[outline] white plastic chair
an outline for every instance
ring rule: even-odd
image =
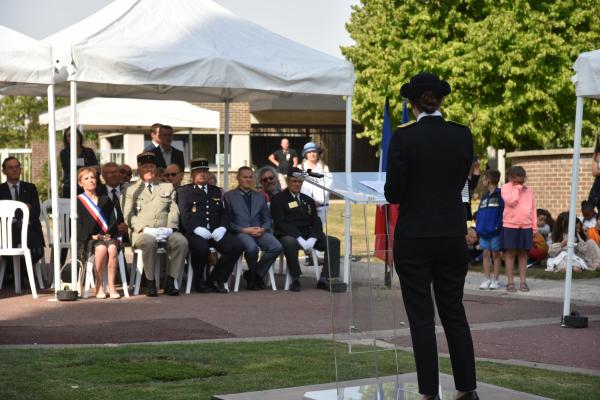
[[[142,255],[143,253],[141,249],[134,249],[134,253],[133,264],[135,267],[130,275],[130,281],[134,283],[134,287],[133,288],[135,296],[139,295],[141,280],[144,269],[143,259]],[[155,283],[157,290],[160,288],[160,284],[161,262],[160,257],[157,257],[155,264]]]
[[[234,288],[234,292],[238,292],[243,269],[242,261],[244,257],[243,252],[236,264],[234,271],[235,277]],[[273,291],[277,290],[274,273],[274,262],[270,267],[268,271],[269,276],[270,280],[270,284]],[[229,289],[227,284],[228,291]]]
[[[70,241],[71,235],[70,228],[71,230],[70,217],[70,200],[65,198],[58,198],[58,220],[60,237],[58,239],[61,251],[64,249],[70,249],[71,246]],[[48,240],[47,244],[50,248],[51,253],[50,262],[53,266],[54,250],[53,242],[55,239],[53,237],[49,219],[50,219],[48,211],[52,206],[51,200],[49,199],[43,202],[41,206],[41,211],[40,220],[44,223]],[[57,277],[54,277],[52,286],[53,288]],[[50,268],[53,274],[53,268]]]
[[[192,264],[191,255],[191,251],[188,256],[187,263],[188,267],[187,272],[186,289],[185,294],[191,294],[191,288],[194,274]],[[175,288],[178,289],[180,288],[183,282],[183,270],[179,277],[175,282]],[[219,259],[220,255],[216,249],[210,246],[210,252],[216,255]],[[229,286],[227,282],[223,285],[229,292]]]
[[[310,252],[312,259],[312,264],[315,274],[317,282],[319,282],[321,273],[320,272],[318,258],[318,253],[315,249]],[[286,265],[286,277],[284,286],[284,290],[289,290],[290,285],[292,281],[292,277]],[[283,271],[284,267],[284,257],[283,253],[280,257],[280,271]]]
[[[0,256],[12,256],[13,260],[15,289],[16,294],[21,294],[20,256],[24,256],[26,265],[29,282],[33,298],[38,297],[35,285],[32,261],[30,249],[27,246],[27,237],[29,218],[29,209],[25,203],[9,200],[0,200]],[[16,209],[22,211],[21,247],[14,247],[13,243],[12,224]],[[0,257],[0,288],[1,290],[3,281],[6,264],[4,259]]]

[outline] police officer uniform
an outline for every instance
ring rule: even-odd
[[[236,236],[227,231],[218,241],[213,237],[206,239],[194,232],[199,227],[205,228],[211,233],[220,228],[228,229],[229,221],[228,215],[225,210],[220,188],[209,184],[199,185],[192,183],[177,188],[177,200],[180,212],[180,221],[189,243],[192,259],[192,264],[194,271],[194,285],[197,291],[206,291],[210,289],[220,292],[228,292],[224,288],[224,284],[228,279],[232,272],[236,262],[243,251],[243,246]],[[207,267],[211,246],[219,252],[220,256],[213,270],[207,278]],[[205,158],[191,161],[192,176],[196,170],[208,170],[208,162]]]
[[[300,290],[298,279],[301,273],[298,257],[298,252],[301,247],[298,241],[299,236],[304,239],[316,238],[314,249],[321,251],[328,250],[325,259],[318,288],[329,290],[329,277],[339,277],[340,245],[339,239],[334,237],[325,235],[323,231],[321,220],[318,215],[317,208],[313,199],[302,193],[291,193],[289,187],[283,191],[273,196],[271,203],[271,213],[274,224],[274,234],[283,246],[289,272],[293,279],[292,290]],[[294,166],[288,173],[288,177],[302,172]]]
[[[472,340],[462,301],[465,278],[467,271],[466,222],[462,203],[461,192],[470,170],[473,157],[473,145],[471,133],[466,126],[446,121],[438,110],[428,113],[420,111],[417,122],[401,127],[395,131],[390,142],[385,190],[385,197],[390,204],[399,204],[399,214],[396,226],[393,246],[395,265],[400,281],[403,299],[410,325],[420,393],[435,398],[439,383],[432,285],[438,311],[447,339],[456,389],[467,394],[460,399],[477,399],[474,356]],[[437,102],[450,93],[450,85],[433,74],[422,73],[415,76],[401,88],[401,95],[410,99],[411,103],[429,109],[430,100],[422,100],[425,92],[432,92]]]

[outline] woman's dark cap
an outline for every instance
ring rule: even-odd
[[[411,99],[418,99],[425,91],[429,90],[433,91],[436,96],[443,97],[451,93],[451,88],[448,82],[444,80],[440,80],[437,75],[430,73],[422,72],[412,77],[409,82],[402,85],[400,92],[401,96]]]

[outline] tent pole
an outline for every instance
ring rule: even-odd
[[[193,139],[192,128],[189,128],[188,134],[189,144],[189,163],[190,175],[191,173],[191,163],[193,159]]]
[[[61,252],[59,240],[58,239],[60,235],[59,226],[58,197],[59,199],[57,169],[56,142],[55,117],[55,100],[54,85],[49,85],[47,89],[48,113],[49,156],[50,188],[50,193],[52,212],[52,224],[53,250],[54,257],[53,257],[54,283],[55,297],[59,289],[60,261],[60,256]]]
[[[224,165],[223,172],[224,170],[223,187],[224,191],[227,191],[229,188],[229,179],[228,175],[229,171],[229,165],[228,161],[229,157],[229,137],[230,109],[230,100],[226,98],[225,102],[224,117]]]
[[[562,326],[565,326],[563,318],[569,316],[570,312],[571,290],[572,270],[573,264],[576,210],[578,182],[579,176],[579,167],[581,143],[582,122],[584,99],[578,95],[576,105],[575,130],[572,169],[569,215],[567,251],[567,264],[565,282],[563,313]]]
[[[349,285],[351,248],[351,238],[350,234],[351,228],[351,204],[349,200],[345,200],[345,210],[344,215],[345,219],[344,254],[344,274],[343,278],[345,283]],[[346,174],[350,173],[352,169],[351,161],[352,163],[352,96],[347,96],[346,101],[345,135],[345,170]]]
[[[218,157],[218,155],[220,152],[220,128],[218,128],[216,134],[217,148],[216,155],[217,153],[217,158],[215,159],[217,166],[217,181],[219,185],[219,183],[222,185],[223,180],[220,179],[220,161]]]
[[[70,219],[71,223],[70,227],[71,251],[71,281],[72,285],[71,290],[74,290],[77,284],[77,202],[77,160],[78,156],[77,151],[77,120],[76,116],[77,108],[77,83],[74,81],[70,81],[70,105],[71,109],[70,128]]]

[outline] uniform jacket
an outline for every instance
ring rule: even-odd
[[[171,163],[179,166],[181,171],[184,171],[185,166],[184,155],[182,151],[172,147],[171,150]],[[151,152],[155,153],[156,157],[157,167],[162,168],[166,168],[167,166],[162,153],[160,146],[158,146],[151,150]]]
[[[31,183],[20,181],[19,184],[19,196],[18,200],[30,206],[27,245],[31,249],[45,247],[45,244],[40,221],[40,213],[41,209],[38,192],[36,186]],[[4,183],[0,184],[0,200],[12,200],[12,197],[8,183]],[[17,232],[13,230],[13,237],[16,238],[20,241],[20,227]],[[15,216],[19,219],[19,216]]]
[[[145,181],[140,180],[124,189],[123,200],[122,204],[125,221],[128,225],[132,233],[131,238],[134,243],[145,227],[157,228],[160,227],[166,227],[174,229],[178,229],[179,225],[179,211],[174,198],[175,192],[171,183],[165,183],[157,181],[153,182],[153,192],[151,193],[147,190]]]
[[[204,227],[211,231],[219,227],[229,228],[229,219],[223,203],[221,190],[217,186],[207,185],[207,193],[203,190],[199,188],[195,188],[195,184],[187,184],[177,188],[177,202],[180,214],[180,225],[187,234],[191,235],[196,227]]]
[[[104,232],[80,200],[77,200],[77,211],[78,215],[77,224],[77,238],[79,243],[85,246],[92,236],[98,234],[104,234]],[[116,238],[117,233],[116,226],[117,222],[113,210],[113,203],[108,196],[102,195],[98,195],[98,206],[105,218],[108,225],[108,234],[110,234],[112,238]]]
[[[263,194],[255,190],[251,190],[251,212],[249,213],[241,190],[237,188],[225,193],[223,197],[225,208],[228,214],[230,230],[234,233],[240,233],[242,228],[254,226],[260,226],[266,230],[270,230],[272,225],[272,220],[267,203]]]
[[[461,194],[471,168],[473,156],[473,144],[470,130],[465,126],[444,120],[441,116],[425,116],[415,123],[398,128],[394,133],[390,141],[385,189],[385,197],[389,203],[399,204],[399,214],[395,230],[395,238],[463,237],[466,233],[466,223]]]
[[[318,238],[323,232],[321,220],[318,215],[314,200],[303,193],[299,193],[300,205],[287,188],[273,197],[271,203],[271,214],[273,218],[275,236],[280,237],[288,235],[296,238],[300,236],[306,239],[310,237]]]

